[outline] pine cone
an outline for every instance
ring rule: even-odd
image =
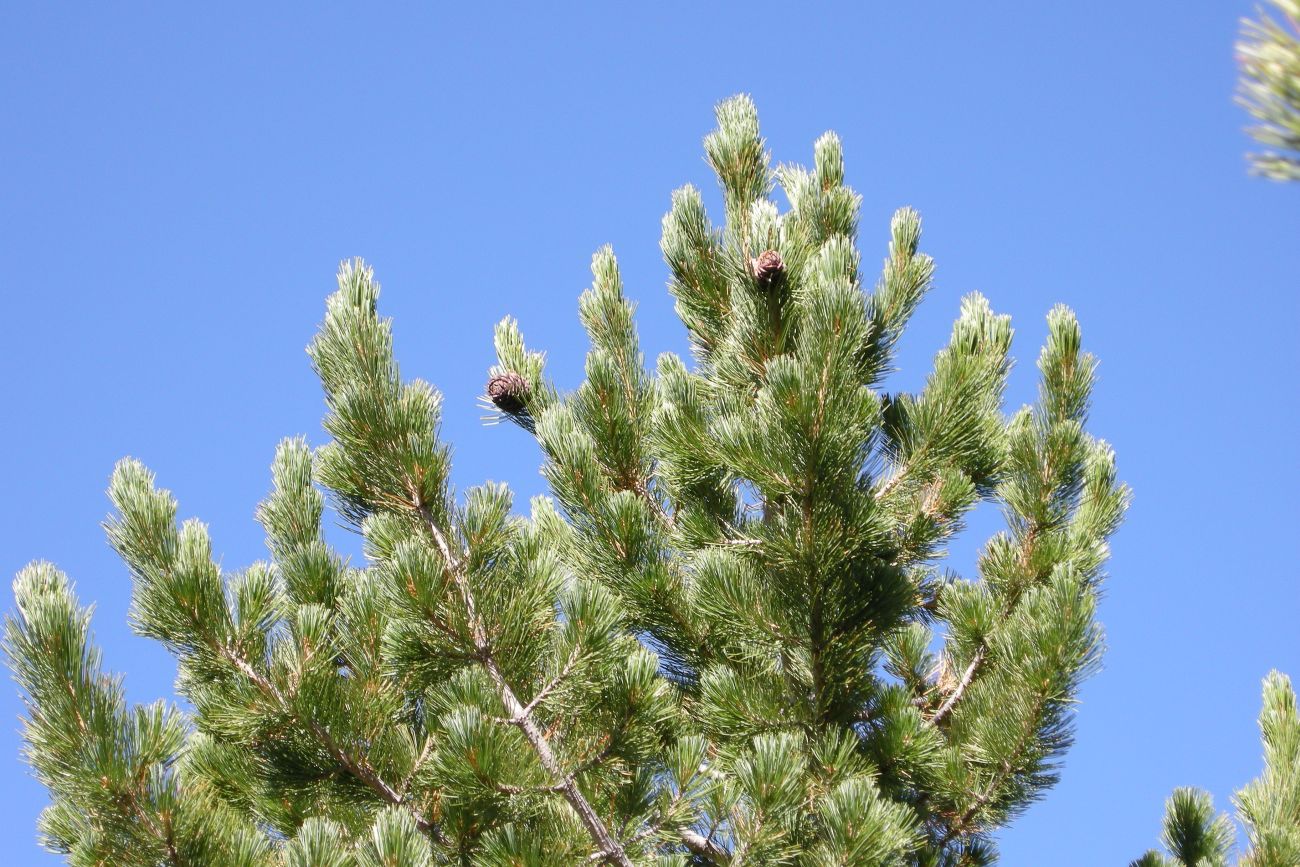
[[[525,410],[525,401],[529,392],[529,386],[525,379],[515,372],[505,372],[492,376],[489,380],[486,388],[487,396],[496,407],[507,414],[517,414]]]
[[[760,254],[757,258],[751,259],[751,268],[756,279],[762,283],[771,283],[779,276],[784,274],[785,266],[780,254],[775,250],[768,250]]]

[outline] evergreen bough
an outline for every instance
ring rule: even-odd
[[[1259,123],[1249,131],[1257,141],[1273,150],[1250,155],[1252,168],[1255,173],[1277,180],[1300,180],[1300,0],[1267,0],[1279,15],[1277,20],[1261,11],[1257,21],[1243,20],[1241,38],[1237,46],[1241,72],[1238,101]]]
[[[813,168],[771,167],[750,99],[724,101],[704,148],[721,182],[727,224],[715,230],[695,188],[675,192],[661,243],[694,362],[665,354],[647,371],[613,252],[598,251],[579,311],[591,339],[584,382],[570,394],[556,388],[510,318],[500,324],[486,403],[537,438],[553,498],[537,498],[522,518],[501,484],[453,495],[436,390],[400,377],[371,269],[347,262],[309,354],[326,392],[328,444],[313,452],[301,438],[283,441],[274,457],[272,490],[258,510],[271,558],[232,575],[217,568],[204,524],[177,521],[177,503],[139,462],[127,458],[113,471],[108,536],[133,575],[133,626],[176,654],[178,692],[192,708],[127,706],[119,678],[106,674],[69,579],[45,562],[20,573],[6,647],[27,704],[26,755],[53,797],[39,824],[43,843],[75,865],[809,865],[987,865],[997,857],[991,835],[1052,786],[1070,740],[1075,693],[1102,651],[1094,614],[1108,543],[1129,502],[1109,446],[1084,432],[1095,369],[1070,310],[1051,310],[1037,403],[1003,416],[1012,328],[980,295],[969,295],[924,387],[916,394],[882,390],[900,334],[932,283],[933,261],[919,251],[920,219],[908,208],[893,216],[881,277],[864,288],[856,242],[860,197],[845,185],[840,139],[829,132],[816,142]],[[997,503],[1007,525],[982,548],[975,581],[942,568],[945,547],[978,502]],[[366,566],[350,566],[322,537],[326,499],[365,539]],[[790,203],[782,214],[770,198],[775,180]]]
[[[1235,795],[1234,800],[1240,822],[1247,831],[1248,849],[1237,862],[1240,867],[1293,867],[1300,864],[1300,718],[1297,714],[1296,696],[1289,678],[1274,670],[1263,681],[1263,707],[1259,719],[1264,751],[1264,769],[1262,775]],[[1210,793],[1192,788],[1178,788],[1167,801],[1162,842],[1169,855],[1151,849],[1129,867],[1227,867],[1236,836],[1231,820],[1224,814],[1215,814]]]

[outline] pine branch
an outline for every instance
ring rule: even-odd
[[[448,540],[431,511],[419,500],[418,491],[413,491],[413,503],[444,559],[446,570],[458,592],[466,611],[476,658],[488,673],[512,721],[520,728],[543,767],[582,821],[600,854],[620,867],[633,867],[633,863],[619,843],[581,792],[574,778],[566,773],[551,748],[531,709],[521,703],[508,683],[493,654],[482,619],[478,612],[476,600],[465,573],[462,559],[454,555]]]
[[[387,803],[408,808],[419,829],[432,835],[441,845],[450,846],[450,842],[438,826],[421,815],[405,800],[404,796],[384,780],[365,759],[353,756],[316,720],[303,717],[293,706],[286,695],[268,678],[259,673],[248,661],[236,653],[226,644],[213,641],[213,649],[222,655],[267,697],[283,711],[306,725],[307,729],[335,760],[354,777],[364,784]]]
[[[968,823],[998,794],[998,789],[1019,769],[1009,760],[1005,760],[982,791],[978,794],[973,802],[951,823],[948,831],[937,846],[941,849],[956,838],[971,833]],[[1037,732],[1037,726],[1028,725],[1021,731],[1014,753],[1018,753],[1026,747]],[[1034,712],[1025,717],[1031,722],[1036,722],[1046,702],[1046,696],[1040,695],[1036,697]]]
[[[282,712],[297,720],[314,740],[351,775],[387,803],[402,806],[404,798],[364,759],[353,755],[317,720],[299,713],[289,695],[244,657],[218,569],[211,560],[205,535],[189,525],[181,532],[202,543],[191,552],[202,565],[189,564],[188,571],[204,576],[200,592],[185,593],[187,568],[180,558],[184,556],[184,537],[175,536],[175,503],[166,492],[158,492],[153,485],[153,477],[138,463],[127,461],[119,464],[112,491],[120,516],[108,524],[111,541],[136,575],[135,592],[140,623],[143,628],[162,637],[186,662],[195,663],[207,654],[230,665]],[[412,812],[418,827],[446,846],[447,841],[434,823]],[[203,600],[204,608],[192,601],[195,595]],[[168,540],[181,538],[179,545]]]
[[[153,837],[157,839],[164,848],[166,855],[167,863],[176,867],[183,867],[186,863],[181,857],[176,848],[175,840],[171,832],[170,822],[166,823],[167,827],[160,827],[154,817],[140,802],[138,792],[132,787],[128,787],[124,793],[128,808]],[[144,772],[148,768],[142,767],[140,773]]]
[[[50,564],[35,563],[20,572],[14,583],[19,613],[6,619],[4,648],[23,692],[28,714],[23,721],[27,755],[42,782],[50,788],[53,806],[77,810],[80,819],[102,832],[97,842],[80,829],[74,835],[52,835],[59,848],[83,859],[103,859],[121,846],[129,847],[138,857],[153,859],[145,839],[156,840],[163,863],[180,867],[186,863],[179,851],[165,811],[150,801],[147,785],[154,778],[167,790],[159,799],[179,795],[177,777],[170,772],[180,740],[169,743],[164,730],[172,725],[162,712],[151,723],[160,724],[146,743],[133,742],[133,717],[126,704],[119,681],[104,673],[89,631],[90,609],[79,605],[68,579]],[[80,801],[90,790],[94,801]],[[146,838],[134,839],[141,829]]]

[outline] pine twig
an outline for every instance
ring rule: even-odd
[[[409,791],[411,786],[414,782],[416,776],[424,762],[426,761],[434,746],[435,740],[432,736],[427,736],[425,744],[420,754],[412,766],[412,770],[403,784],[402,788],[403,792],[403,798]]]
[[[931,718],[932,723],[937,724],[950,712],[959,700],[973,679],[977,669],[984,659],[985,649],[982,645],[976,652],[957,686]]]
[[[571,673],[580,657],[581,644],[575,644],[562,670],[544,686],[524,708],[525,714],[531,714]],[[516,723],[513,719],[506,722]]]

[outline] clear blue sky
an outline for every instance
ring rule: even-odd
[[[614,244],[649,354],[686,349],[656,245],[671,189],[687,182],[713,189],[700,145],[716,101],[741,90],[753,93],[776,161],[809,161],[815,136],[832,127],[845,141],[850,182],[863,193],[862,248],[874,269],[896,206],[920,209],[938,284],[903,343],[899,384],[920,382],[965,293],[978,288],[1018,325],[1012,400],[1028,399],[1046,311],[1059,300],[1074,306],[1102,366],[1092,430],[1113,442],[1137,501],[1116,542],[1102,615],[1110,642],[1104,671],[1087,684],[1062,784],[999,837],[1005,865],[1121,865],[1156,841],[1164,797],[1180,783],[1210,787],[1219,806],[1259,771],[1258,682],[1271,666],[1300,675],[1296,378],[1300,373],[1300,189],[1247,177],[1243,113],[1232,105],[1234,33],[1250,2],[1181,3],[642,4],[401,7],[361,13],[338,4],[4,4],[0,61],[0,257],[4,262],[0,401],[0,572],[10,575],[34,557],[57,561],[96,607],[95,627],[110,667],[125,672],[133,700],[169,695],[175,666],[164,650],[127,629],[128,578],[99,531],[109,470],[122,454],[141,457],[179,497],[183,515],[204,518],[229,569],[266,556],[252,509],[267,488],[274,443],[298,432],[321,444],[322,399],[304,354],[341,258],[362,255],[377,267],[404,371],[442,387],[459,486],[497,478],[526,496],[541,491],[536,448],[516,428],[482,428],[474,401],[491,360],[491,326],[506,313],[516,315],[562,385],[577,385],[585,345],[575,311],[593,249]],[[19,760],[16,689],[0,689],[0,809],[6,865],[56,864],[36,848],[33,825],[45,795]],[[955,549],[958,568],[971,566],[977,537]]]

